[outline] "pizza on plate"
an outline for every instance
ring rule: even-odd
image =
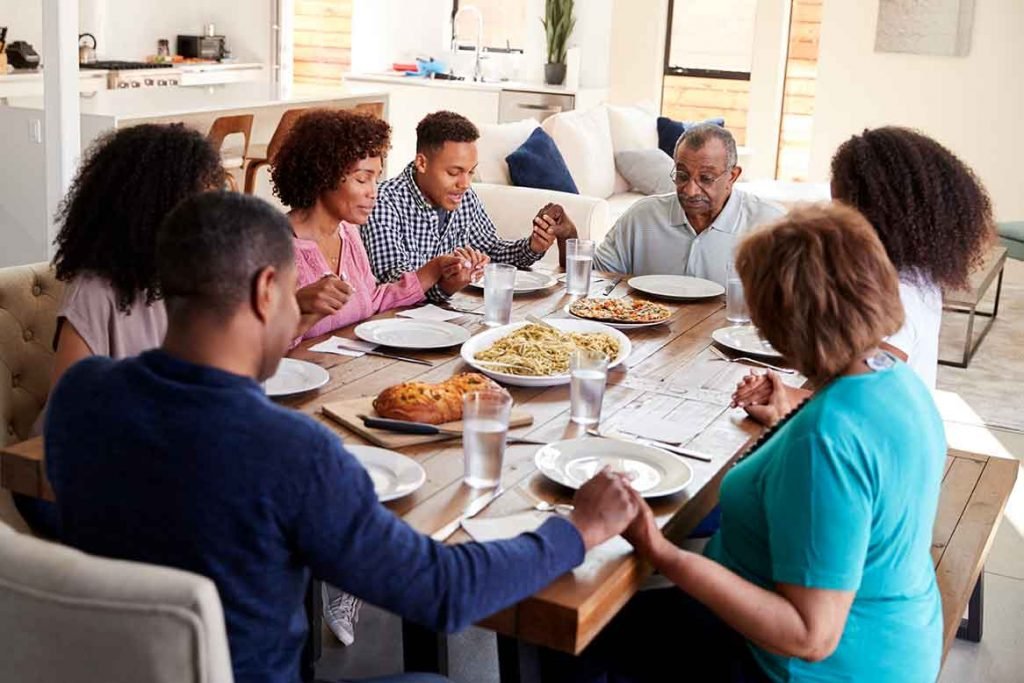
[[[643,300],[624,297],[611,299],[595,298],[583,298],[576,301],[571,305],[569,310],[571,314],[581,318],[626,323],[653,323],[665,321],[671,317],[671,310],[664,305]]]

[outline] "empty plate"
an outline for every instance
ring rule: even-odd
[[[317,365],[306,361],[287,358],[283,358],[280,362],[276,373],[264,382],[264,390],[267,396],[276,397],[298,394],[316,389],[328,383],[330,377],[328,371]]]
[[[363,465],[370,477],[379,500],[384,502],[400,498],[417,490],[426,480],[425,470],[415,461],[394,451],[376,447],[361,445],[346,445],[345,448]]]
[[[713,281],[689,276],[667,275],[647,275],[634,277],[628,280],[628,285],[637,290],[651,295],[671,299],[684,300],[709,298],[723,294],[725,290],[723,286]]]
[[[601,438],[588,438],[559,441],[540,447],[535,456],[535,464],[539,471],[552,480],[575,490],[607,465],[613,470],[633,474],[632,487],[646,499],[673,494],[683,489],[693,479],[693,472],[689,465],[679,457],[663,450],[637,443]]]
[[[360,324],[354,329],[355,335],[365,341],[396,348],[413,349],[433,349],[450,347],[461,344],[470,338],[469,332],[461,327],[447,322],[407,320],[394,318],[368,321]]]
[[[557,283],[556,278],[552,274],[538,271],[517,270],[513,289],[514,293],[523,293],[539,291],[551,287]],[[484,288],[484,278],[477,282],[471,282],[468,286],[482,289]]]
[[[783,357],[772,346],[768,341],[762,338],[758,330],[753,325],[735,325],[717,329],[712,332],[712,337],[714,341],[728,348],[741,353],[780,359]]]

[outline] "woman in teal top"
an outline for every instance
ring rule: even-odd
[[[812,207],[793,211],[780,222],[750,234],[739,247],[736,262],[746,292],[752,320],[767,340],[819,389],[802,406],[779,405],[777,414],[786,415],[723,479],[720,492],[721,527],[702,556],[679,549],[661,535],[647,506],[626,534],[638,551],[679,588],[642,592],[626,610],[584,654],[585,664],[640,680],[808,680],[922,683],[936,680],[941,659],[942,613],[929,549],[946,448],[942,423],[927,388],[905,364],[879,348],[880,342],[903,324],[897,275],[871,226],[851,208]],[[787,392],[775,391],[776,400],[786,402]],[[601,680],[589,672],[576,680]]]

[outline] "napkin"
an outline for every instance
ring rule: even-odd
[[[531,510],[502,517],[486,518],[474,518],[465,520],[461,523],[463,528],[475,541],[483,542],[513,538],[523,533],[535,531],[554,513]]]
[[[437,321],[441,322],[460,317],[464,314],[459,312],[442,309],[433,304],[427,304],[427,305],[412,309],[404,310],[397,313],[397,316],[418,320]]]
[[[681,444],[693,436],[691,427],[669,419],[640,415],[642,416],[631,417],[628,423],[616,425],[620,431],[637,436],[670,444]]]
[[[310,348],[309,351],[324,353],[328,353],[345,356],[356,357],[364,356],[366,351],[370,351],[375,349],[377,345],[369,342],[359,341],[334,336]]]

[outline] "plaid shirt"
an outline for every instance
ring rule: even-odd
[[[401,174],[381,184],[376,205],[367,223],[361,228],[361,235],[375,276],[379,282],[397,281],[404,273],[416,270],[432,258],[450,253],[457,247],[470,246],[487,254],[493,262],[512,264],[520,268],[527,268],[544,256],[530,249],[530,236],[514,241],[498,239],[494,225],[472,188],[467,190],[457,208],[448,215],[447,225],[440,226],[437,210],[423,194],[414,181],[414,166],[411,162]],[[426,293],[429,299],[437,301],[450,297],[436,284]]]

